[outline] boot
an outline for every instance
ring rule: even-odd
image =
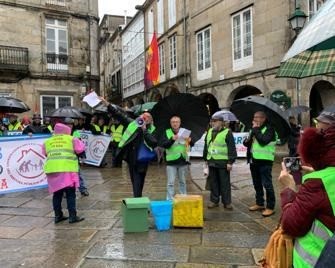
[[[76,211],[69,211],[69,223],[74,223],[79,222],[84,220],[84,218],[77,216],[77,215]]]
[[[55,211],[55,218],[54,220],[55,224],[56,224],[69,218],[64,216],[62,211]]]

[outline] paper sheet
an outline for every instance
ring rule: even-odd
[[[92,108],[98,105],[101,101],[99,98],[100,97],[96,94],[97,93],[93,91],[87,95],[83,98],[83,101],[87,103],[91,108],[92,106]]]
[[[190,137],[191,131],[187,129],[183,128],[180,128],[177,135],[178,135],[178,139],[180,139],[184,140]]]

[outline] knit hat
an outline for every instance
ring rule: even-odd
[[[324,111],[315,119],[318,121],[332,125],[335,125],[335,113],[326,111]]]
[[[70,135],[71,133],[71,128],[61,123],[57,123],[54,128],[54,133],[57,134],[65,134]]]

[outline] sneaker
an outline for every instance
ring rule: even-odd
[[[210,202],[207,207],[210,209],[213,208],[220,206],[218,205],[220,204],[216,203]]]
[[[262,206],[256,204],[254,205],[249,207],[249,211],[260,211],[266,209],[264,208],[266,207]]]
[[[276,212],[274,210],[266,208],[262,213],[263,218],[264,217],[268,217],[274,214]]]
[[[233,206],[230,204],[224,204],[224,208],[228,210],[233,210]]]
[[[84,196],[89,196],[89,192],[86,190],[85,190],[81,192],[81,195]]]

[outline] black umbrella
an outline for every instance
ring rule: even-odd
[[[157,103],[152,109],[151,114],[153,115],[154,123],[157,129],[158,135],[160,136],[164,134],[166,129],[170,128],[170,120],[172,116],[179,116],[181,119],[181,127],[191,130],[191,137],[193,142],[195,142],[201,138],[207,127],[209,122],[208,110],[200,98],[191,94],[185,93],[179,93],[164,98]]]
[[[310,108],[307,106],[300,105],[298,106],[294,106],[285,110],[284,113],[288,119],[289,116],[295,116],[301,114],[301,113],[310,111]]]
[[[5,113],[21,113],[29,111],[30,109],[27,104],[26,104],[22,101],[18,99],[10,97],[0,97],[0,112]]]
[[[94,115],[93,114],[89,109],[83,108],[78,109],[78,111],[83,115],[87,117]]]
[[[251,128],[253,119],[254,113],[258,111],[262,111],[266,113],[270,123],[275,129],[280,139],[287,137],[290,132],[290,126],[287,120],[285,115],[279,106],[275,103],[268,99],[263,97],[253,96],[248,97],[236,100],[232,104],[230,110],[234,113],[241,122],[244,123],[247,128]]]
[[[78,108],[70,106],[66,106],[57,109],[52,112],[49,116],[49,117],[66,118],[64,117],[75,118],[82,118],[84,117],[83,114],[81,114]]]

